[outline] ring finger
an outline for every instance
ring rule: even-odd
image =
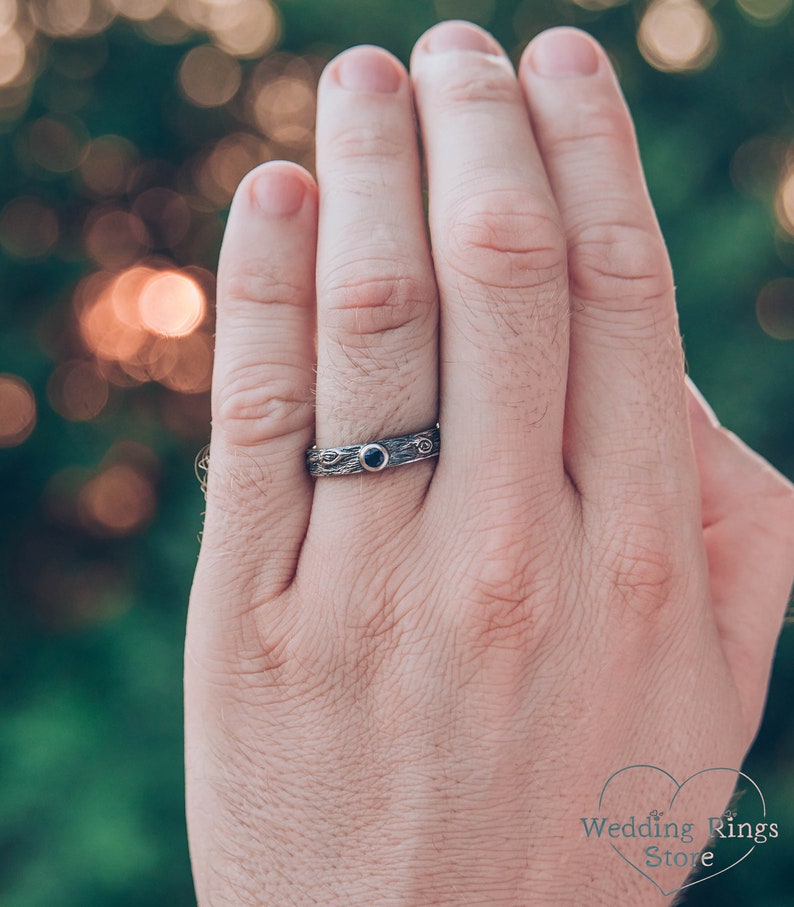
[[[327,67],[318,90],[317,163],[320,200],[317,276],[318,306],[316,436],[318,447],[342,446],[420,431],[435,423],[437,412],[437,316],[436,291],[424,220],[418,151],[409,79],[402,65],[388,53],[375,47],[357,47],[341,55]],[[318,479],[314,506],[333,505],[337,520],[350,513],[357,522],[359,501],[365,501],[369,512],[376,494],[379,509],[420,501],[433,467],[431,463],[416,463],[408,469],[392,469],[378,475]],[[357,494],[361,482],[367,482],[367,496]]]

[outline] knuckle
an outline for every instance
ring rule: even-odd
[[[260,304],[283,303],[289,304],[305,296],[305,287],[289,279],[288,273],[277,268],[265,259],[236,267],[233,271],[222,276],[218,305],[228,310],[254,303]]]
[[[539,210],[537,200],[506,191],[492,191],[464,200],[451,215],[447,227],[447,259],[451,267],[462,275],[498,288],[511,289],[526,289],[560,281],[565,273],[565,247],[563,234],[551,213]]]
[[[526,600],[515,588],[503,587],[500,592],[488,582],[474,589],[471,598],[463,609],[459,623],[463,638],[476,648],[486,649],[494,645],[503,644],[511,644],[517,646],[531,636],[535,621],[535,613],[528,608]]]
[[[549,590],[544,589],[545,564],[549,558],[549,552],[534,551],[525,526],[506,521],[486,532],[478,531],[478,550],[467,564],[463,578],[465,593],[457,607],[456,620],[463,639],[478,650],[496,646],[525,647],[537,644],[541,625],[547,622],[549,611],[546,606],[538,607],[538,602],[549,597]]]
[[[426,282],[409,273],[403,274],[396,273],[392,262],[359,262],[337,267],[325,280],[319,292],[323,302],[320,312],[325,327],[347,347],[367,349],[371,348],[375,337],[382,338],[395,332],[413,333],[421,330],[431,316],[433,292]]]
[[[221,430],[230,444],[248,447],[290,436],[307,428],[313,421],[313,395],[305,380],[296,374],[291,376],[287,367],[279,377],[263,375],[255,365],[240,368],[218,387],[213,396],[213,424]]]
[[[656,521],[649,517],[641,521],[628,521],[608,538],[597,557],[599,571],[607,585],[607,595],[618,618],[636,617],[655,624],[667,607],[676,605],[674,597],[679,584],[679,572],[674,555],[673,535],[661,520]]]
[[[437,90],[437,103],[442,108],[455,108],[464,104],[467,109],[473,105],[500,103],[518,107],[522,102],[517,82],[505,61],[499,57],[482,57],[472,61],[465,67],[455,67],[447,71],[444,78],[439,80]]]
[[[325,153],[329,162],[347,163],[354,161],[358,164],[367,160],[378,161],[400,158],[405,155],[405,144],[396,133],[374,121],[369,123],[346,127],[332,133],[325,144]]]
[[[587,227],[574,232],[569,237],[568,247],[573,291],[577,297],[597,302],[608,307],[612,304],[623,315],[627,313],[626,302],[633,304],[637,311],[644,312],[660,299],[672,295],[674,289],[672,275],[663,241],[656,231],[641,225],[614,223]]]
[[[582,102],[576,105],[558,129],[551,132],[547,139],[551,153],[564,155],[569,153],[579,159],[585,155],[589,166],[591,166],[594,155],[610,160],[619,160],[625,156],[625,149],[634,145],[634,129],[625,109],[604,98],[599,98],[590,103]]]

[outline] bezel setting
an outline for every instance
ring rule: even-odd
[[[376,443],[372,443],[362,446],[358,456],[359,461],[363,469],[368,472],[379,472],[383,470],[388,466],[389,460],[389,452],[382,444]]]

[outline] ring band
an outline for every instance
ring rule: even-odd
[[[417,433],[360,444],[331,448],[309,448],[306,452],[306,462],[309,473],[316,477],[346,475],[364,472],[380,472],[388,468],[412,463],[420,460],[439,456],[440,446],[440,431],[438,425]]]

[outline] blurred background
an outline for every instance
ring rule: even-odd
[[[690,372],[723,420],[790,477],[794,472],[794,45],[792,0],[434,0],[0,0],[0,760],[0,906],[7,907],[194,905],[183,818],[181,659],[187,596],[199,544],[203,498],[193,470],[196,453],[208,439],[215,268],[227,207],[239,178],[260,161],[285,157],[311,167],[316,82],[325,61],[351,43],[381,43],[406,61],[415,38],[440,18],[468,18],[490,28],[515,59],[531,36],[550,24],[578,24],[602,40],[615,62],[636,120],[649,183],[669,243],[680,293],[681,320]],[[778,652],[766,720],[746,767],[764,792],[782,834],[724,876],[692,889],[685,903],[777,907],[794,903],[794,735],[790,707],[794,667],[794,634],[789,627]]]

